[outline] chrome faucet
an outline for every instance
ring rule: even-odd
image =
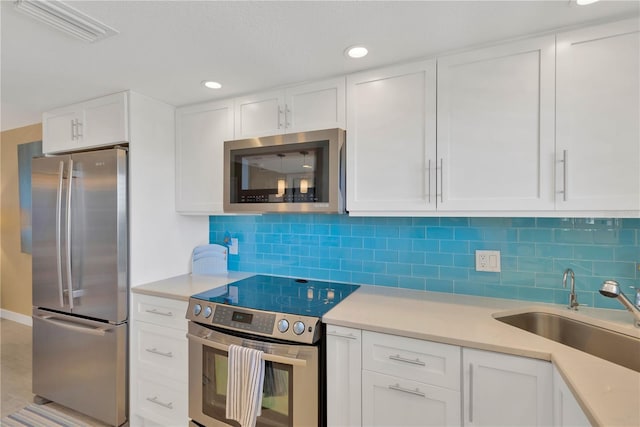
[[[563,288],[567,288],[567,277],[570,275],[571,280],[570,289],[568,309],[577,310],[579,305],[576,292],[575,294],[575,274],[571,268],[567,268],[563,274]]]
[[[627,300],[626,296],[620,289],[618,282],[611,280],[606,280],[602,285],[599,292],[604,296],[617,299],[627,310],[631,312],[634,317],[634,326],[640,329],[640,288],[634,288],[636,292],[635,299],[635,305]]]

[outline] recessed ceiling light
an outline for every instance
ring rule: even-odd
[[[215,81],[202,81],[202,85],[210,89],[218,89],[222,88],[222,85],[219,83]]]
[[[600,1],[598,0],[576,0],[576,4],[580,6],[589,5],[593,3]]]
[[[367,55],[368,53],[368,49],[362,46],[353,46],[346,49],[345,52],[348,57],[356,59],[361,58]]]

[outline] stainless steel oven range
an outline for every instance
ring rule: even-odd
[[[261,413],[255,425],[272,427],[289,426],[322,426],[326,424],[325,409],[325,360],[324,331],[321,319],[324,314],[357,289],[357,285],[258,275],[191,296],[186,317],[190,320],[188,332],[189,348],[189,415],[192,425],[211,426],[240,425],[225,417],[227,380],[227,352],[229,345],[235,344],[264,351],[265,371]]]

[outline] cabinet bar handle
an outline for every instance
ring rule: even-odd
[[[290,119],[290,115],[291,111],[288,106],[288,105],[285,104],[285,122],[286,128],[290,128],[291,126]]]
[[[401,362],[417,365],[422,366],[426,366],[426,363],[418,358],[414,359],[410,359],[406,358],[403,357],[398,354],[394,355],[389,355],[389,359]]]
[[[74,120],[71,120],[71,136],[72,140],[75,140],[76,138],[76,133],[75,129],[76,125],[76,119],[72,119]]]
[[[147,313],[165,316],[172,317],[174,313],[170,312],[166,312],[160,311],[156,309],[152,309],[150,310],[148,309],[144,311],[148,312]]]
[[[148,351],[147,352],[159,355],[166,357],[171,358],[173,357],[172,352],[163,352],[156,349],[158,348],[148,348],[144,350]]]
[[[151,398],[148,397],[145,399],[155,404],[159,405],[168,409],[173,409],[173,407],[172,402],[166,403],[163,402],[158,400],[157,396],[155,396]]]
[[[563,201],[567,201],[567,197],[568,189],[567,185],[568,159],[568,150],[563,150],[563,158],[561,161],[563,164],[563,189],[564,190],[560,191],[563,195]]]
[[[357,337],[352,334],[342,334],[335,332],[327,332],[327,335],[341,338],[345,338],[353,340],[357,340]]]
[[[281,129],[283,126],[281,119],[283,112],[282,108],[279,105],[278,107],[278,129]]]
[[[469,422],[472,423],[473,421],[473,364],[470,364],[470,368],[469,387]]]
[[[389,389],[415,395],[422,397],[426,397],[425,393],[421,392],[420,392],[418,388],[414,389],[409,389],[401,387],[397,382],[395,385],[389,385],[388,387]]]

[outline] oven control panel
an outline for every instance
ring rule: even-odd
[[[250,309],[224,304],[215,303],[191,298],[186,318],[197,323],[206,324],[256,335],[270,337],[283,340],[311,344],[320,339],[320,319],[316,317],[289,314]]]

